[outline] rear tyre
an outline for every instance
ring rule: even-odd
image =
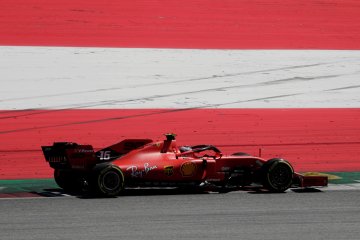
[[[275,158],[266,162],[262,167],[262,183],[265,188],[272,192],[278,192],[278,193],[286,191],[291,185],[292,183],[294,171],[290,163],[282,159],[276,158]]]
[[[95,184],[96,192],[102,196],[109,197],[113,197],[118,195],[123,191],[124,187],[124,176],[120,168],[114,165],[108,165],[101,167],[97,172],[96,170],[95,179]]]
[[[81,189],[81,184],[79,179],[73,172],[64,170],[56,169],[55,169],[54,173],[54,177],[55,181],[60,188],[67,192],[73,192],[80,191]]]

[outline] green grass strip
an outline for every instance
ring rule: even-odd
[[[28,192],[42,192],[47,190],[48,189],[55,189],[59,188],[55,182],[54,179],[27,179],[23,180],[0,180],[0,193],[7,193]]]
[[[340,178],[338,179],[334,179],[329,181],[329,183],[336,184],[349,184],[360,183],[360,172],[332,172],[328,174],[334,175]]]

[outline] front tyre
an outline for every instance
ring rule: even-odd
[[[114,165],[107,165],[106,167],[102,168],[96,173],[95,178],[96,189],[99,194],[106,197],[113,197],[118,195],[123,191],[124,187],[124,176],[120,168]]]
[[[290,163],[282,159],[276,158],[275,158],[266,162],[262,167],[262,183],[265,188],[272,192],[283,192],[287,190],[291,186],[293,178],[294,171]]]

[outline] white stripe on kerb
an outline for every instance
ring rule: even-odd
[[[360,107],[360,51],[286,50],[210,50],[142,49],[91,48],[33,47],[0,47],[0,110],[46,108],[52,109],[75,108],[186,108],[197,107],[230,108],[288,108],[353,107]]]

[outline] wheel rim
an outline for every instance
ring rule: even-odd
[[[116,190],[120,186],[121,180],[119,174],[114,171],[107,171],[103,176],[103,184],[102,184],[105,189],[105,190],[110,192]]]
[[[278,166],[271,171],[270,177],[270,181],[274,187],[280,188],[285,187],[288,185],[292,178],[292,174],[290,170],[289,172],[289,168],[288,166],[283,164],[279,164]]]

